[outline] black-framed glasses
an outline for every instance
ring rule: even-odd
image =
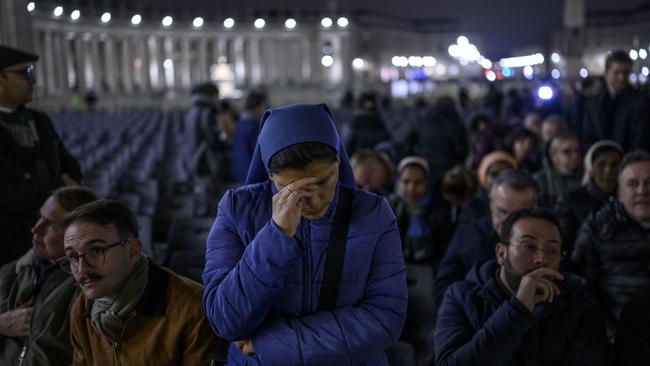
[[[7,72],[16,73],[22,75],[28,79],[33,79],[35,75],[35,67],[32,63],[24,68],[12,70],[13,69],[4,70],[1,72]]]
[[[59,265],[65,272],[72,273],[76,273],[79,268],[79,261],[82,259],[87,266],[94,268],[100,267],[105,263],[106,253],[111,248],[128,243],[130,241],[134,238],[128,238],[115,243],[104,246],[91,247],[80,254],[67,255],[56,260]]]

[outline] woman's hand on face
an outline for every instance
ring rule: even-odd
[[[311,192],[303,188],[316,182],[316,178],[312,177],[308,177],[292,182],[274,195],[272,200],[273,208],[272,218],[275,223],[282,231],[287,236],[293,238],[302,217],[302,210],[305,198],[311,194]]]

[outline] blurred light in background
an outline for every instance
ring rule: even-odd
[[[344,28],[348,26],[349,24],[349,22],[347,18],[345,17],[339,17],[337,21],[337,25],[342,28]]]
[[[423,62],[421,57],[417,56],[410,56],[408,59],[408,65],[412,67],[421,67],[423,66]]]
[[[254,27],[258,29],[263,29],[266,23],[264,19],[260,18],[259,18],[254,21]]]
[[[297,25],[296,19],[290,18],[285,21],[285,27],[288,29],[294,29]]]
[[[58,6],[53,10],[53,14],[55,17],[59,17],[63,14],[64,10],[62,6]]]
[[[633,49],[629,51],[629,56],[633,61],[637,60],[638,56],[638,52],[635,50]]]
[[[587,78],[589,75],[588,70],[585,68],[581,68],[579,72],[579,74],[581,77],[582,78]]]
[[[35,10],[35,4],[34,2],[30,2],[27,4],[27,8],[28,12],[31,12]]]
[[[365,64],[364,60],[360,58],[356,58],[352,61],[352,65],[354,69],[360,70],[364,68]]]
[[[432,67],[436,65],[437,61],[435,57],[431,56],[425,56],[422,58],[423,66],[428,67]]]
[[[561,75],[559,70],[558,69],[554,69],[551,71],[551,75],[553,79],[559,79]]]
[[[553,98],[554,93],[552,88],[548,86],[541,86],[538,90],[538,95],[540,99],[545,100],[549,100]]]
[[[559,63],[561,58],[560,59],[560,55],[557,53],[555,52],[551,54],[551,61],[554,63]]]
[[[131,23],[134,25],[139,25],[141,23],[142,19],[141,15],[137,14],[134,14],[131,19]]]
[[[162,24],[164,27],[168,27],[172,25],[173,23],[173,18],[170,16],[165,16],[162,20]]]
[[[204,19],[201,17],[196,17],[193,21],[192,23],[195,28],[201,28],[204,24]]]
[[[223,23],[224,27],[228,29],[232,28],[235,24],[235,22],[233,18],[226,18]]]
[[[75,21],[79,19],[81,14],[79,10],[76,9],[72,11],[70,15],[71,20]]]
[[[324,55],[321,59],[321,64],[326,67],[330,67],[333,65],[334,61],[333,57],[329,55]]]
[[[321,19],[321,26],[325,28],[330,28],[333,24],[333,23],[332,19],[328,17],[325,17]]]
[[[514,68],[542,64],[544,61],[544,56],[540,53],[529,55],[516,57],[504,58],[499,61],[501,67],[505,67]]]
[[[534,76],[534,71],[532,66],[528,65],[523,68],[522,72],[525,78],[529,80],[532,80]]]
[[[111,18],[111,13],[107,12],[106,12],[102,14],[101,19],[100,19],[102,23],[106,23],[110,22]]]
[[[488,81],[492,82],[496,80],[496,74],[491,70],[487,70],[485,73],[485,77],[486,77]]]

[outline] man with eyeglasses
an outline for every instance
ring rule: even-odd
[[[34,62],[38,61],[38,56],[5,46],[0,44],[0,250],[4,253],[0,258],[0,264],[16,259],[29,249],[30,229],[37,219],[38,210],[53,190],[61,186],[77,184],[82,178],[80,165],[67,151],[56,132],[50,119],[43,113],[24,106],[31,100],[35,83]]]
[[[650,154],[643,151],[635,151],[625,156],[619,168],[617,199],[610,202],[589,216],[580,229],[572,256],[580,274],[584,276],[600,303],[607,320],[609,336],[613,337],[624,306],[637,291],[650,286]]]
[[[65,232],[64,236],[65,256],[57,261],[64,269],[71,272],[83,292],[71,308],[71,335],[74,365],[209,365],[217,351],[227,345],[214,335],[204,314],[202,304],[203,287],[199,284],[157,266],[142,254],[142,244],[138,238],[138,227],[135,217],[128,207],[119,201],[102,199],[83,206],[66,216],[63,225]]]
[[[608,360],[608,348],[604,323],[595,298],[576,275],[558,272],[563,253],[559,224],[551,211],[541,208],[530,208],[512,212],[503,223],[500,234],[500,241],[496,248],[496,259],[474,267],[464,281],[452,285],[446,292],[439,312],[435,336],[436,358],[437,365],[593,365],[606,365]]]
[[[447,288],[455,282],[463,280],[472,267],[481,262],[493,259],[496,245],[499,241],[498,234],[504,221],[510,212],[537,205],[537,188],[535,182],[527,172],[520,170],[508,170],[502,171],[492,185],[489,195],[489,215],[475,220],[467,224],[463,224],[458,227],[447,248],[439,267],[434,285],[434,294],[437,304],[439,305]]]
[[[73,277],[61,270],[55,261],[64,254],[63,233],[63,221],[66,214],[76,208],[98,198],[94,192],[87,188],[75,186],[59,188],[45,202],[39,212],[39,219],[32,229],[32,248],[18,260],[5,264],[0,270],[0,365],[42,365],[69,365],[72,361],[72,353],[69,335],[69,311],[79,292]]]

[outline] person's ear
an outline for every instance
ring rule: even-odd
[[[498,243],[497,243],[495,248],[496,258],[499,265],[502,266],[504,265],[507,258],[507,251],[508,247],[500,242]]]
[[[135,238],[131,240],[129,254],[130,257],[133,257],[137,255],[142,252],[143,245],[141,241],[139,239]]]

